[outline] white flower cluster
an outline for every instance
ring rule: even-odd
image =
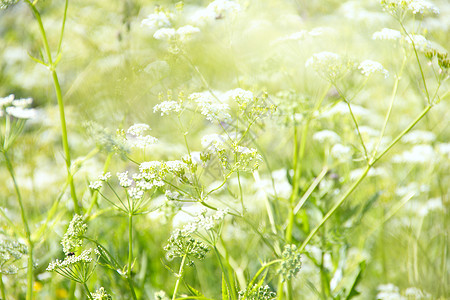
[[[92,254],[92,249],[88,249],[83,251],[80,255],[74,255],[66,256],[64,260],[60,261],[62,260],[57,259],[49,264],[46,270],[49,271],[56,271],[70,267],[71,267],[79,263],[83,263],[88,264],[92,262],[93,261]],[[97,255],[100,255],[99,251],[95,248],[94,251]]]
[[[209,134],[202,137],[201,142],[202,146],[206,148],[214,151],[221,150],[225,149],[226,141],[225,137],[221,135],[217,134]]]
[[[342,59],[338,54],[331,52],[324,51],[312,55],[305,63],[305,67],[309,68],[310,67],[314,69],[319,75],[326,79],[330,81],[334,81],[344,74],[348,68]]]
[[[419,144],[423,143],[426,144],[434,142],[436,140],[436,136],[433,132],[429,131],[419,130],[415,130],[410,132],[402,137],[402,141],[406,143]]]
[[[183,42],[188,41],[192,36],[193,35],[200,32],[200,29],[191,25],[186,25],[184,26],[177,28],[179,29],[169,28],[162,28],[158,30],[154,33],[153,37],[158,40],[168,41],[173,39],[177,39]]]
[[[221,122],[222,121],[230,121],[231,117],[229,112],[230,108],[227,104],[223,103],[217,103],[217,100],[211,97],[206,93],[194,93],[189,96],[189,100],[196,102],[197,106],[200,110],[200,113],[205,116],[208,121],[212,122],[217,121]]]
[[[409,11],[415,14],[423,14],[427,13],[434,14],[439,14],[439,9],[432,3],[428,1],[424,0],[382,0],[381,2],[384,8],[390,12]]]
[[[108,181],[111,176],[111,173],[109,172],[103,174],[98,176],[98,180],[92,181],[90,183],[89,188],[93,189],[94,190],[98,190],[103,186],[103,182],[106,181]]]
[[[155,105],[153,111],[155,112],[153,113],[160,112],[161,112],[161,116],[168,115],[171,113],[176,113],[180,112],[182,108],[181,107],[180,103],[176,101],[164,101],[159,104]]]
[[[402,39],[402,35],[399,31],[387,28],[384,28],[380,31],[375,32],[372,36],[372,39],[377,40],[398,40]]]
[[[91,293],[91,296],[93,300],[112,300],[112,297],[108,294],[107,294],[105,289],[102,287],[101,287],[98,289],[93,293]]]
[[[87,225],[84,221],[82,216],[76,214],[74,216],[69,224],[68,228],[63,237],[61,244],[63,247],[63,252],[66,254],[73,252],[80,248],[83,244],[82,237],[85,233],[87,229]]]
[[[31,105],[33,100],[31,98],[15,99],[15,96],[12,94],[8,96],[0,99],[0,117],[2,117],[6,114],[15,118],[20,119],[32,119],[36,117],[36,110],[31,108],[27,108],[27,106]]]
[[[116,175],[119,181],[119,185],[124,188],[127,188],[131,186],[133,182],[128,176],[128,171],[123,171],[125,172],[118,172]]]
[[[302,40],[308,37],[313,37],[322,35],[327,32],[332,32],[332,29],[328,27],[317,27],[310,30],[311,31],[305,30],[301,30],[282,37],[275,40],[275,43],[279,42],[288,41],[297,41]]]
[[[201,9],[197,9],[190,19],[195,24],[202,26],[212,22],[215,20],[227,17],[232,17],[238,14],[241,10],[241,6],[237,3],[233,1],[229,0],[215,0],[209,4],[206,8]]]
[[[19,270],[17,266],[12,263],[17,261],[25,254],[27,254],[27,247],[23,244],[19,242],[8,237],[1,236],[0,239],[0,277],[2,274],[7,275],[17,274],[18,270]]]
[[[163,11],[156,11],[156,12],[147,16],[141,23],[142,26],[146,26],[150,28],[152,30],[157,30],[161,28],[170,27],[172,24],[171,20],[174,18],[174,14]]]
[[[379,73],[383,74],[386,79],[389,75],[389,72],[378,62],[370,60],[366,60],[362,62],[361,62],[358,68],[364,76],[369,76],[374,73]]]
[[[323,130],[315,133],[314,132],[313,139],[315,140],[319,142],[319,143],[323,143],[334,144],[340,142],[341,138],[340,137],[336,132],[329,130]]]
[[[401,295],[399,291],[399,288],[393,284],[390,283],[388,284],[379,285],[377,289],[378,291],[376,298],[378,300],[406,300],[406,298]]]
[[[197,215],[192,222],[187,224],[182,227],[182,232],[189,235],[203,229],[207,231],[213,230],[217,225],[221,224],[226,215],[229,213],[228,209],[220,209],[216,211],[213,215],[207,216],[206,213],[207,213],[206,209],[202,209]]]
[[[335,144],[331,149],[331,155],[339,161],[342,162],[349,162],[351,158],[352,154],[352,150],[350,147],[337,143],[339,144]]]
[[[123,137],[128,145],[132,148],[137,148],[144,149],[148,146],[156,144],[158,141],[158,139],[152,136],[148,135],[144,135],[145,130],[146,131],[151,130],[148,124],[135,124],[131,126],[130,126],[126,133],[127,134],[123,134]]]
[[[404,151],[403,153],[399,154],[393,156],[392,161],[396,163],[432,163],[436,158],[436,154],[432,146],[428,145],[415,145],[412,149],[408,151]]]
[[[227,91],[224,95],[224,99],[228,101],[232,100],[239,104],[247,104],[251,102],[254,98],[254,94],[251,91],[245,90],[241,88],[237,88],[232,90]]]

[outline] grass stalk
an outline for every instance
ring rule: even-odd
[[[6,151],[1,153],[3,153],[8,171],[13,181],[14,187],[19,205],[20,209],[21,217],[23,225],[25,231],[25,235],[27,243],[28,250],[27,271],[27,285],[26,300],[30,300],[33,299],[33,286],[34,282],[33,265],[33,248],[34,246],[32,240],[28,222],[24,207],[22,198],[19,187],[16,180],[13,167],[10,159]]]

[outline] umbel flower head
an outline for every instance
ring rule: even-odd
[[[9,275],[18,273],[18,268],[13,264],[18,260],[25,254],[27,254],[27,249],[25,245],[17,241],[11,239],[7,237],[2,236],[0,239],[0,275],[2,274]]]
[[[112,300],[112,297],[108,294],[106,292],[104,288],[102,287],[101,287],[98,289],[93,293],[91,293],[91,295],[92,299],[97,300]]]
[[[17,3],[19,1],[17,0],[0,0],[0,9],[6,9],[10,6],[11,6]]]
[[[76,252],[82,245],[82,237],[87,229],[87,224],[84,223],[82,216],[78,215],[74,215],[74,216],[61,242],[62,247],[63,245],[63,250],[66,255],[72,252]]]
[[[268,285],[262,286],[255,284],[251,289],[247,289],[239,292],[239,300],[271,300],[276,299],[277,295],[275,292],[271,291],[269,286]]]
[[[178,257],[182,257],[186,256],[188,259],[193,258],[203,260],[209,251],[209,249],[207,245],[199,241],[194,239],[188,232],[178,229],[176,229],[169,238],[168,243],[164,248],[167,252],[167,258],[171,260],[172,259]],[[192,264],[191,260],[189,264]]]
[[[279,268],[278,272],[282,275],[284,280],[293,278],[297,275],[301,268],[301,256],[300,252],[295,245],[291,244],[287,244],[284,248],[282,255],[282,261]]]
[[[62,276],[79,283],[85,283],[89,279],[93,272],[96,266],[100,253],[97,249],[88,249],[83,251],[80,255],[67,255],[64,260],[57,259],[49,264],[46,270],[50,272],[56,272]]]

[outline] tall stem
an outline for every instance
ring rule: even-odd
[[[176,295],[179,287],[179,284],[182,278],[184,269],[184,266],[187,255],[185,254],[182,259],[178,274],[177,276],[178,276],[174,289],[173,296],[172,295],[172,300],[174,300],[176,299]]]
[[[62,137],[62,141],[65,158],[67,172],[67,176],[69,180],[71,195],[74,205],[74,212],[78,214],[80,213],[80,208],[78,204],[73,178],[70,168],[71,164],[71,160],[69,147],[65,116],[64,106],[62,94],[60,85],[58,77],[55,69],[56,65],[53,61],[49,45],[46,34],[41,17],[39,12],[36,8],[33,3],[28,0],[26,0],[32,10],[35,17],[38,23],[40,32],[43,40],[45,52],[47,57],[47,63],[52,75],[52,77],[56,94],[59,111],[61,126]],[[65,9],[65,13],[66,15],[67,5]],[[65,16],[63,21],[65,22]],[[64,27],[61,29],[64,30]]]
[[[20,209],[22,222],[24,227],[25,233],[28,249],[27,274],[27,287],[26,300],[30,300],[33,299],[33,285],[34,281],[33,274],[33,243],[31,239],[31,236],[29,227],[20,191],[14,174],[14,170],[12,164],[6,151],[1,153],[3,153],[8,171],[13,181],[14,186],[18,201]]]
[[[138,299],[137,298],[135,293],[133,281],[132,276],[132,267],[133,257],[132,250],[133,252],[132,243],[132,221],[133,215],[130,211],[129,216],[128,229],[129,233],[129,237],[128,246],[129,244],[128,251],[128,263],[127,274],[127,278],[130,288],[131,293],[134,300]]]
[[[3,278],[3,274],[0,273],[0,286],[1,296],[3,300],[6,300],[5,286],[4,285]]]
[[[93,300],[93,298],[86,283],[87,282],[83,282],[83,285],[87,293],[89,299]]]

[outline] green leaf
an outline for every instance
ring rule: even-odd
[[[358,285],[362,278],[362,275],[364,271],[366,266],[365,261],[361,261],[359,265],[359,270],[357,275],[356,276],[352,286],[345,300],[349,300],[356,296],[360,294],[361,293],[356,290],[357,285]]]
[[[225,278],[223,272],[222,274],[222,300],[226,300],[230,299],[228,297],[228,290]]]
[[[184,280],[184,283],[187,289],[195,296],[199,297],[203,297],[204,295],[200,292],[191,286],[186,282]]]

